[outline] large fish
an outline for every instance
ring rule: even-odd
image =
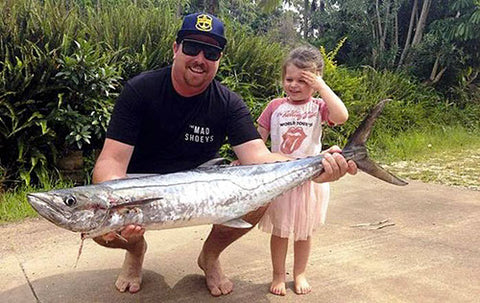
[[[129,224],[138,224],[150,229],[162,229],[205,224],[222,224],[234,227],[252,227],[248,223],[240,219],[245,214],[259,208],[281,194],[317,176],[323,171],[321,155],[302,159],[257,165],[201,167],[191,170],[169,174],[148,176],[110,181],[99,184],[28,194],[28,201],[39,214],[60,227],[76,232],[81,232],[83,238],[94,237],[113,231],[117,231]],[[405,185],[405,182],[381,168],[368,158],[365,143],[375,120],[382,110],[387,100],[383,100],[376,105],[352,136],[343,150],[344,158],[354,160],[360,169],[376,177],[396,185]]]

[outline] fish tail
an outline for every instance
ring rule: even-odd
[[[351,136],[342,152],[346,159],[350,159],[354,161],[359,169],[375,177],[395,185],[406,185],[408,183],[384,169],[368,157],[368,153],[365,144],[371,133],[371,130],[375,121],[382,111],[387,102],[391,101],[391,99],[384,99],[374,106],[374,107],[364,120],[362,121],[360,125]]]

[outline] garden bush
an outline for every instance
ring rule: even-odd
[[[96,150],[101,148],[114,102],[126,80],[146,70],[164,67],[172,62],[172,44],[181,22],[179,7],[186,7],[188,1],[158,0],[104,0],[100,1],[76,0],[9,0],[0,2],[1,17],[0,24],[0,181],[3,185],[49,183],[53,176],[58,177],[57,159],[71,150],[82,150],[87,157],[88,169],[92,167]],[[369,67],[353,70],[336,64],[335,57],[344,41],[340,41],[334,50],[323,50],[326,62],[325,80],[344,101],[350,112],[350,119],[345,125],[326,129],[324,142],[329,145],[334,144],[343,145],[350,134],[372,105],[385,98],[392,98],[391,103],[386,108],[375,128],[372,140],[374,146],[382,146],[375,139],[375,133],[395,135],[408,129],[447,124],[460,124],[472,129],[478,129],[479,104],[466,104],[460,109],[431,89],[424,86],[403,74],[375,70]],[[243,97],[256,119],[270,99],[283,95],[280,74],[283,57],[289,50],[279,42],[274,41],[268,33],[264,36],[253,33],[250,27],[236,23],[227,16],[220,16],[225,22],[228,41],[219,69],[217,79]],[[222,150],[226,155],[229,150],[227,145]],[[85,182],[90,181],[86,173]]]

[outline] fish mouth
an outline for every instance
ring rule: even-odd
[[[51,202],[51,197],[45,193],[27,193],[27,199],[30,205],[41,215],[53,223],[62,226],[67,225],[68,220],[71,216],[71,212],[66,212],[55,204]]]

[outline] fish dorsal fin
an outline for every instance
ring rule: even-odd
[[[238,218],[225,222],[221,223],[221,225],[234,228],[249,228],[253,227],[252,224],[251,224],[240,218]]]
[[[220,165],[227,164],[228,161],[226,159],[219,157],[221,158],[215,158],[207,161],[198,166],[199,167],[210,167]]]
[[[370,135],[373,125],[375,121],[382,111],[386,103],[392,100],[389,99],[384,99],[374,106],[374,107],[351,136],[348,141],[342,152],[344,156],[347,160],[352,160],[356,163],[358,168],[367,173],[375,177],[395,185],[399,185],[402,186],[408,184],[408,183],[389,172],[368,158],[368,153],[365,144]]]

